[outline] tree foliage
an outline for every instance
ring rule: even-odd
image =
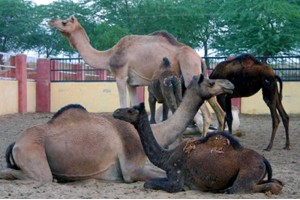
[[[85,29],[94,47],[100,50],[108,49],[114,45],[119,39],[128,34],[148,34],[158,30],[166,30],[173,34],[179,41],[187,44],[194,48],[203,48],[206,56],[211,49],[222,55],[239,54],[245,52],[266,56],[299,52],[300,42],[300,3],[296,0],[254,0],[250,1],[244,0],[103,0],[99,1],[93,0],[80,0],[75,2],[71,0],[56,0],[47,5],[37,5],[28,0],[0,0],[0,51],[8,51],[21,52],[27,50],[33,50],[44,56],[53,56],[63,53],[68,56],[77,52],[69,46],[67,41],[59,35],[58,31],[49,28],[47,22],[53,17],[66,18],[74,14]]]

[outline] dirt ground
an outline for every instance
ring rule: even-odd
[[[300,125],[300,115],[295,116],[290,116],[290,127],[291,151],[283,150],[285,142],[285,137],[283,125],[281,124],[276,136],[272,151],[268,152],[262,150],[268,145],[271,134],[271,117],[268,115],[240,115],[240,131],[242,135],[239,139],[242,145],[252,148],[261,153],[270,161],[273,169],[273,177],[277,178],[283,181],[285,185],[281,194],[269,196],[266,194],[249,194],[237,195],[217,194],[207,193],[199,191],[186,191],[172,194],[162,191],[147,191],[143,190],[143,182],[138,182],[130,184],[117,182],[111,182],[96,180],[88,180],[61,184],[55,182],[41,186],[33,181],[24,181],[16,180],[12,181],[4,180],[0,180],[0,198],[36,198],[40,199],[49,198],[140,198],[217,198],[282,198],[300,198],[300,144],[300,139],[299,135]],[[0,169],[5,168],[6,164],[4,155],[7,147],[10,143],[14,142],[22,130],[37,124],[41,124],[47,122],[53,114],[33,113],[28,114],[16,114],[0,116]]]

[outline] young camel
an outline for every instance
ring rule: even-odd
[[[178,146],[171,150],[167,150],[161,147],[157,142],[152,132],[146,111],[143,102],[139,105],[132,108],[120,108],[114,112],[114,117],[128,122],[132,123],[138,132],[145,152],[151,162],[158,167],[166,171],[167,178],[158,178],[147,180],[143,187],[146,189],[160,189],[169,192],[181,192],[185,185],[191,189],[199,189],[203,191],[235,193],[270,192],[277,195],[282,189],[283,185],[281,181],[272,178],[272,169],[270,164],[264,157],[253,150],[242,147],[236,139],[225,132],[216,132],[209,135],[198,140],[193,139],[183,142]],[[267,173],[269,179],[263,180]]]
[[[147,158],[145,154],[136,129],[130,123],[115,119],[108,113],[95,114],[89,113],[80,105],[71,105],[63,108],[55,114],[51,120],[46,124],[34,126],[25,130],[18,138],[15,143],[9,146],[7,150],[6,157],[8,168],[0,171],[0,179],[31,179],[39,181],[43,183],[51,182],[53,177],[60,181],[66,181],[79,180],[91,178],[106,180],[120,180],[127,182],[140,181],[165,176],[164,172],[155,167],[146,166]],[[206,79],[198,84],[198,77],[194,77],[190,84],[185,96],[183,100],[175,114],[163,123],[152,125],[155,136],[161,145],[166,147],[174,142],[180,136],[196,113],[203,102],[207,99],[224,92],[232,92],[233,86],[228,80],[210,80]]]
[[[181,80],[175,72],[171,70],[171,66],[169,60],[165,57],[162,62],[158,70],[154,72],[152,79],[148,87],[149,97],[149,103],[151,115],[150,116],[150,123],[152,124],[156,123],[155,116],[156,102],[163,104],[163,121],[167,119],[169,110],[170,109],[174,114],[179,105],[182,100],[182,89]]]
[[[49,25],[59,30],[68,40],[71,46],[77,50],[86,63],[93,67],[111,71],[115,76],[119,95],[120,107],[127,107],[126,86],[127,86],[132,105],[137,105],[136,86],[148,86],[154,73],[157,70],[163,57],[167,57],[172,64],[172,68],[178,75],[182,72],[185,86],[188,86],[191,81],[193,76],[201,73],[205,74],[206,66],[199,55],[190,47],[177,41],[174,36],[165,31],[161,31],[148,35],[129,35],[124,37],[110,49],[103,51],[99,51],[95,49],[90,45],[88,36],[83,28],[75,17],[73,16],[65,20],[59,19],[54,19],[49,22]],[[217,116],[219,129],[223,131],[225,118],[225,113],[217,102],[215,97],[208,100]],[[200,108],[204,119],[203,133],[206,133],[212,120],[212,117],[206,104],[202,104],[204,105]]]
[[[226,112],[226,119],[228,126],[230,132],[232,132],[232,121],[231,102],[231,98],[242,97],[248,97],[253,95],[262,89],[263,98],[270,110],[272,119],[272,135],[269,144],[265,150],[270,151],[273,145],[274,138],[280,122],[279,117],[277,111],[278,110],[280,115],[282,119],[285,130],[286,136],[286,140],[285,149],[290,149],[289,132],[289,117],[283,107],[282,102],[282,82],[279,76],[276,75],[273,69],[269,66],[257,60],[256,58],[249,54],[243,54],[228,61],[224,61],[218,64],[209,77],[212,79],[227,79],[231,81],[235,86],[234,92],[232,94],[220,95],[217,97],[218,101],[222,107]],[[280,91],[278,92],[277,84],[276,81],[279,81],[280,87]]]

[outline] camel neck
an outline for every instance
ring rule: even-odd
[[[80,55],[86,63],[95,68],[109,70],[109,62],[111,55],[111,49],[104,51],[99,51],[93,48],[89,42],[88,38],[84,30],[79,30],[71,34],[69,40],[71,44],[72,44],[75,49],[77,49]]]
[[[178,108],[175,113],[171,116],[165,121],[157,124],[154,124],[151,126],[157,140],[161,146],[167,146],[171,144],[176,141],[176,140],[185,130],[198,111],[201,105],[203,104],[204,100],[198,95],[194,94],[194,91],[187,89],[183,100]]]
[[[134,125],[138,132],[142,144],[145,152],[150,161],[159,168],[164,169],[163,165],[165,160],[169,157],[169,151],[166,150],[161,147],[154,136],[148,119],[148,116],[145,110],[142,110],[140,115],[140,120],[135,123]]]

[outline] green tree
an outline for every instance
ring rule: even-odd
[[[279,0],[254,0],[250,1],[242,0],[225,0],[217,11],[219,21],[218,25],[219,29],[218,33],[213,42],[212,47],[218,50],[222,55],[239,54],[242,52],[248,52],[257,55],[269,56],[278,54],[284,52],[289,52],[298,48],[299,50],[300,32],[299,26],[300,18],[300,6],[293,1]]]
[[[27,40],[34,30],[35,30],[36,26],[39,22],[39,18],[35,18],[36,14],[34,11],[34,6],[31,2],[22,0],[1,0],[0,3],[0,43],[1,41],[0,47],[0,51],[13,51],[17,52],[19,51],[23,51],[29,48],[28,45]]]

